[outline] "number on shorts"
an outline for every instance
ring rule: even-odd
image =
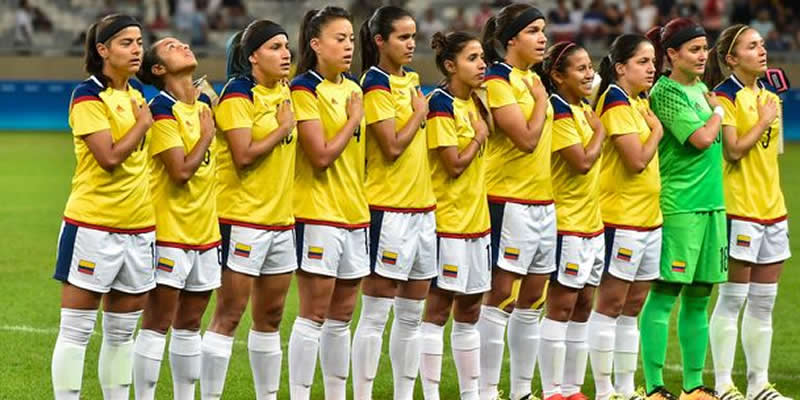
[[[772,127],[770,126],[766,133],[762,136],[760,141],[762,148],[766,149],[769,145],[771,140],[771,137]]]
[[[720,248],[721,255],[720,253],[721,261],[721,272],[726,273],[728,272],[728,247],[729,246],[725,245]]]

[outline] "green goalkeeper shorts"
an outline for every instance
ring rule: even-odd
[[[727,281],[727,260],[728,246],[726,220],[726,213],[722,211],[710,211],[675,214],[663,216],[662,247],[660,270],[660,279],[665,282],[685,284],[691,284],[695,282],[706,283],[719,283]]]

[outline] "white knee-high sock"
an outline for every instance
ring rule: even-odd
[[[356,400],[371,399],[373,382],[376,375],[382,350],[382,340],[384,330],[394,299],[362,295],[362,307],[360,316],[353,340],[352,351],[353,385],[354,396]]]
[[[232,351],[234,337],[227,336],[210,331],[206,331],[202,338],[201,349],[202,354],[201,359],[201,375],[200,380],[201,394],[202,400],[213,400],[220,399],[223,391],[229,363]]]
[[[394,298],[394,318],[391,331],[389,348],[394,380],[394,400],[412,400],[415,380],[419,369],[421,349],[421,329],[424,301],[401,298]]]
[[[421,327],[422,333],[422,339],[420,365],[420,374],[423,391],[424,400],[439,400],[439,387],[441,376],[441,371],[444,341],[443,339],[444,327],[428,322],[423,322]]]
[[[562,386],[564,379],[564,371],[566,352],[566,348],[567,322],[554,321],[546,317],[542,319],[540,331],[541,335],[539,354],[539,360],[540,372],[542,383],[543,398],[545,400],[551,396],[558,394],[562,394]]]
[[[346,397],[346,382],[349,374],[350,360],[350,321],[342,321],[326,319],[323,325],[320,340],[320,363],[324,379],[325,395],[326,399],[331,400],[344,400]]]
[[[709,332],[710,344],[715,374],[715,390],[722,395],[733,383],[731,374],[733,368],[738,336],[738,321],[740,311],[747,297],[749,284],[728,282],[719,285],[719,295],[709,323]]]
[[[505,311],[493,306],[482,305],[479,320],[477,324],[477,328],[480,333],[480,376],[479,381],[480,385],[480,398],[483,400],[495,400],[498,396],[498,386],[500,379],[505,343],[506,326],[510,315]]]
[[[596,400],[606,400],[613,394],[614,390],[612,379],[616,326],[617,323],[616,318],[610,317],[592,310],[588,323],[588,330],[592,332],[592,335],[588,337],[588,344],[590,351],[590,358],[595,385],[596,395]]]
[[[173,383],[173,396],[175,400],[193,400],[195,396],[195,383],[200,379],[202,358],[202,340],[199,331],[179,329],[172,329],[171,338],[169,349],[169,354]]]
[[[580,392],[584,381],[587,363],[588,353],[588,345],[587,341],[588,337],[587,323],[581,322],[569,321],[566,334],[566,352],[564,368],[564,378],[562,388],[562,395],[567,397]]]
[[[760,283],[750,283],[747,301],[742,323],[742,343],[747,362],[748,394],[754,395],[761,391],[768,382],[768,370],[771,353],[772,331],[772,314],[778,290],[777,283],[766,284]]]
[[[261,332],[250,329],[248,337],[248,350],[251,368],[253,375],[254,382],[257,400],[276,400],[280,382],[281,371],[282,351],[279,331],[273,332]]]
[[[84,310],[61,308],[60,328],[53,352],[51,364],[51,376],[55,400],[78,400],[80,396],[85,355],[86,348],[93,332],[97,316],[97,310]]]
[[[289,342],[289,370],[290,398],[293,400],[306,400],[310,398],[310,392],[317,364],[317,355],[320,343],[320,339],[322,328],[322,324],[316,322],[302,317],[297,317],[293,325]]]
[[[98,375],[105,400],[128,399],[130,386],[132,382],[134,334],[141,311],[126,313],[103,312],[103,337],[98,364]]]
[[[540,335],[540,322],[541,310],[533,309],[519,309],[515,308],[511,314],[507,333],[510,358],[510,368],[511,400],[519,399],[531,393],[531,386],[539,347]]]
[[[479,400],[479,395],[480,358],[481,342],[480,333],[474,323],[465,323],[454,321],[451,333],[451,346],[458,376],[460,394],[462,400]]]
[[[166,344],[166,335],[153,330],[141,329],[138,333],[134,346],[134,353],[133,370],[135,398],[138,400],[151,400],[155,398],[155,394],[157,383],[159,378],[161,365]]]
[[[634,378],[637,367],[640,338],[636,317],[622,315],[617,318],[615,343],[614,350],[614,369],[615,391],[627,398],[631,397],[635,392]]]

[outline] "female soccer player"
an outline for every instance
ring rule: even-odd
[[[639,341],[637,318],[652,281],[658,278],[661,249],[661,230],[662,218],[659,204],[660,182],[657,148],[664,129],[650,109],[645,92],[652,86],[655,76],[655,48],[643,35],[626,34],[616,38],[600,66],[601,85],[599,89],[600,96],[595,107],[609,138],[603,148],[603,162],[600,173],[600,205],[605,228],[605,263],[607,267],[597,291],[596,306],[590,317],[588,328],[592,333],[589,338],[590,355],[597,399],[606,400],[614,396],[641,399],[635,392],[634,379],[637,364]],[[615,385],[611,379],[612,369],[615,376]]]
[[[151,188],[156,214],[156,288],[149,293],[141,327],[135,343],[134,368],[134,386],[137,399],[154,399],[168,330],[172,326],[169,354],[175,399],[194,399],[195,382],[200,376],[201,350],[200,323],[213,289],[220,286],[220,270],[218,249],[220,236],[216,212],[216,173],[212,147],[216,131],[208,96],[198,93],[192,82],[192,75],[198,63],[189,46],[170,36],[154,43],[144,54],[142,66],[137,75],[142,82],[153,85],[161,91],[149,104],[155,122],[151,129],[150,154],[153,158]]]
[[[708,304],[713,284],[726,281],[726,233],[722,181],[722,152],[719,132],[724,110],[700,79],[704,73],[708,52],[706,33],[701,26],[687,19],[678,18],[671,21],[661,29],[652,29],[647,36],[656,47],[656,71],[660,71],[664,60],[672,67],[669,76],[661,76],[651,90],[650,100],[652,109],[663,125],[665,133],[658,148],[662,187],[660,201],[663,217],[660,279],[653,284],[641,314],[642,358],[648,398],[669,399],[675,398],[664,386],[662,372],[666,355],[670,313],[679,296],[681,304],[678,316],[678,333],[683,361],[683,390],[681,400],[715,399],[714,391],[703,386],[702,376],[708,340]]]
[[[350,324],[361,278],[369,274],[368,233],[370,217],[364,188],[365,176],[365,127],[360,85],[346,72],[350,69],[354,46],[354,35],[349,13],[335,6],[306,13],[300,30],[298,74],[291,84],[291,94],[298,122],[299,147],[296,174],[295,213],[297,219],[298,283],[301,308],[293,326],[289,344],[289,374],[292,399],[308,399],[319,349],[327,399],[344,399],[350,364]]]
[[[544,62],[540,66],[540,76],[551,94],[550,100],[555,112],[552,133],[552,172],[558,231],[556,254],[557,271],[548,289],[546,315],[542,322],[539,358],[544,399],[569,398],[573,400],[586,398],[581,392],[588,354],[587,335],[587,321],[590,313],[594,288],[600,283],[604,253],[603,226],[599,201],[599,178],[602,145],[605,137],[605,130],[602,123],[592,110],[585,98],[591,94],[594,70],[587,51],[573,42],[561,42],[547,49]]]
[[[383,332],[390,310],[394,304],[395,316],[390,338],[390,356],[393,368],[395,399],[411,399],[419,364],[419,340],[424,298],[427,294],[431,278],[436,276],[436,242],[435,199],[431,182],[424,125],[428,110],[427,101],[420,91],[419,75],[405,66],[411,61],[415,48],[416,24],[410,14],[402,8],[387,6],[379,8],[361,28],[362,61],[365,117],[367,126],[367,174],[366,192],[371,212],[370,243],[370,266],[372,273],[363,283],[362,310],[353,341],[353,386],[356,399],[370,399],[381,352]]]
[[[705,83],[714,89],[726,114],[722,122],[723,155],[725,159],[723,174],[729,233],[729,259],[728,282],[720,285],[720,294],[710,322],[711,347],[715,370],[717,394],[726,399],[744,400],[731,378],[737,339],[739,311],[747,298],[747,304],[742,322],[742,342],[747,362],[747,400],[785,399],[768,380],[772,330],[772,313],[777,293],[777,283],[785,260],[789,258],[787,211],[780,185],[777,156],[781,130],[780,111],[781,101],[766,82],[760,78],[767,69],[767,54],[763,39],[755,29],[739,24],[724,30],[709,57]],[[722,66],[731,73],[726,79],[722,72]]]
[[[53,353],[51,370],[55,399],[79,399],[86,347],[93,332],[99,305],[103,299],[103,335],[98,364],[99,379],[105,399],[128,399],[131,381],[133,352],[133,334],[146,300],[145,293],[155,287],[155,218],[149,190],[148,145],[146,134],[154,120],[141,92],[141,85],[129,79],[136,74],[142,62],[142,34],[139,22],[127,15],[109,15],[90,26],[86,35],[85,70],[91,75],[73,91],[69,113],[69,123],[72,130],[77,164],[59,238],[55,279],[62,281],[60,329]]]
[[[423,339],[420,371],[425,399],[437,399],[441,372],[444,326],[452,311],[454,320],[451,335],[451,345],[458,376],[461,399],[478,399],[478,378],[480,374],[480,335],[476,327],[483,293],[490,289],[490,221],[486,199],[484,147],[488,134],[488,128],[481,115],[484,111],[483,104],[476,104],[475,89],[482,84],[486,68],[481,43],[469,33],[456,32],[445,35],[438,32],[433,36],[431,45],[436,54],[436,66],[446,78],[444,83],[429,96],[427,125],[428,145],[434,189],[437,201],[436,224],[438,240],[437,259],[438,277],[427,298],[423,326]]]
[[[253,324],[248,337],[248,349],[257,399],[276,399],[279,386],[282,354],[279,330],[285,298],[296,262],[293,228],[294,223],[292,197],[295,155],[294,116],[291,108],[289,88],[284,81],[289,74],[290,58],[287,34],[281,26],[268,20],[256,20],[233,38],[228,53],[228,71],[231,77],[222,92],[216,111],[216,119],[221,132],[218,170],[219,184],[218,207],[223,240],[222,249],[222,286],[218,293],[216,310],[203,339],[203,363],[201,385],[204,398],[218,398],[222,394],[235,332],[251,296]]]
[[[526,4],[513,4],[505,7],[485,25],[482,40],[490,65],[486,78],[488,101],[494,120],[497,134],[491,136],[487,144],[487,182],[492,231],[492,290],[485,295],[478,326],[481,334],[481,399],[496,399],[503,357],[505,332],[507,323],[511,364],[511,399],[518,399],[530,394],[539,338],[539,321],[545,286],[550,273],[555,270],[556,221],[550,173],[551,139],[553,111],[538,75],[530,68],[542,61],[546,47],[545,18],[539,10]],[[505,57],[501,57],[498,48],[504,49]]]

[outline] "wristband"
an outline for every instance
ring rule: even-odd
[[[714,107],[713,112],[713,113],[718,115],[721,119],[724,119],[725,112],[723,108],[724,107],[717,105],[719,106]]]

